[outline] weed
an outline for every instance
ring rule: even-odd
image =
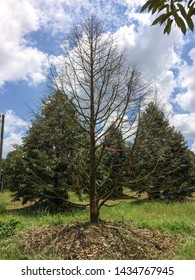
[[[6,212],[6,209],[4,204],[2,203],[0,203],[0,214],[2,214]]]
[[[0,239],[0,260],[24,260],[29,258],[25,256],[23,251],[22,248],[22,240],[18,239],[18,237],[19,236],[15,235],[5,239]]]
[[[6,222],[0,222],[0,238],[3,238],[8,237],[14,234],[16,227],[16,225],[20,222],[18,221],[13,218],[14,219],[10,219],[8,222],[4,223]]]
[[[174,259],[181,260],[195,260],[195,241],[194,237],[191,236],[187,238],[183,246],[177,250],[176,255]]]

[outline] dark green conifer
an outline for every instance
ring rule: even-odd
[[[77,186],[73,183],[74,177],[72,173],[74,168],[74,158],[77,150],[75,145],[79,145],[78,138],[82,138],[80,128],[73,119],[78,117],[70,103],[67,107],[67,97],[59,91],[52,95],[42,101],[42,106],[39,114],[36,115],[29,130],[23,140],[23,145],[15,147],[15,150],[9,153],[7,157],[7,161],[5,170],[7,183],[11,191],[14,192],[14,200],[22,200],[23,204],[29,201],[36,201],[50,203],[58,206],[68,200],[68,188],[74,185],[75,190]],[[68,107],[69,113],[64,109]]]
[[[146,191],[150,199],[157,198],[165,198],[171,200],[182,200],[191,195],[195,189],[194,190],[195,182],[194,177],[192,173],[193,167],[192,159],[189,155],[189,151],[183,136],[180,132],[176,131],[174,127],[170,126],[169,122],[164,113],[159,108],[157,104],[151,102],[146,109],[141,118],[139,130],[135,152],[133,158],[133,174],[139,178],[143,178],[133,187],[140,193]]]

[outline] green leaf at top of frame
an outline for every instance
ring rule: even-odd
[[[174,13],[174,15],[175,21],[177,25],[181,30],[183,34],[186,34],[186,29],[187,31],[185,23],[181,17],[176,13]]]
[[[180,13],[181,11],[181,16],[182,14],[183,18],[187,20],[188,16],[188,14],[186,12],[185,7],[184,9],[183,5],[179,4],[176,5],[178,6]]]
[[[191,18],[188,18],[186,21],[188,25],[188,26],[192,32],[194,29],[194,24]]]
[[[195,16],[195,7],[194,6],[190,6],[188,12],[188,17],[190,17],[191,18],[194,14]]]
[[[166,20],[167,16],[167,14],[161,14],[160,16],[155,19],[152,23],[152,25],[156,25],[156,24],[160,23],[160,24]]]
[[[156,25],[156,24],[160,23],[161,26],[164,22],[166,22],[168,18],[169,18],[174,14],[171,12],[163,14],[162,14],[158,17],[152,22],[152,25]]]
[[[172,25],[173,19],[171,19],[169,18],[167,22],[167,24],[165,28],[164,29],[164,34],[168,33],[166,34],[169,35],[170,34]]]
[[[151,0],[149,0],[142,6],[141,11],[142,12],[147,9],[150,4],[151,4]]]

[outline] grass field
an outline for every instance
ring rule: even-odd
[[[114,206],[113,205],[113,201],[109,207],[105,206],[102,208],[100,218],[107,221],[119,221],[124,222],[131,221],[139,228],[144,228],[154,230],[159,230],[171,236],[180,235],[183,241],[181,245],[175,249],[174,259],[188,259],[195,260],[195,201],[169,204],[162,202],[153,202],[141,201],[137,202],[129,200],[127,201],[121,202]],[[5,192],[0,195],[0,222],[7,224],[14,219],[18,222],[15,233],[9,237],[0,237],[0,259],[24,259],[22,253],[18,248],[20,242],[17,237],[19,233],[42,227],[54,226],[66,224],[77,221],[87,221],[89,213],[88,209],[84,209],[74,210],[61,214],[52,215],[45,212],[33,212],[28,210],[28,208],[21,208],[20,202],[15,203],[11,202],[10,192]],[[30,259],[34,258],[31,254]]]

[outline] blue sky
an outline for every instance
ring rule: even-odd
[[[163,27],[155,26],[151,27],[152,18],[150,14],[140,14],[139,9],[145,0],[81,0],[8,0],[0,0],[0,36],[1,40],[0,49],[0,113],[5,115],[4,156],[12,149],[12,144],[21,144],[21,138],[29,127],[29,123],[32,118],[31,108],[36,110],[42,97],[47,94],[47,58],[53,59],[62,53],[60,45],[65,35],[75,23],[79,23],[93,13],[106,24],[108,30],[117,34],[121,44],[127,51],[129,62],[136,63],[139,69],[150,79],[154,80],[159,91],[159,97],[165,111],[169,115],[171,123],[182,132],[191,149],[195,152],[195,34],[189,32],[185,37],[175,26],[169,36],[163,34]]]

